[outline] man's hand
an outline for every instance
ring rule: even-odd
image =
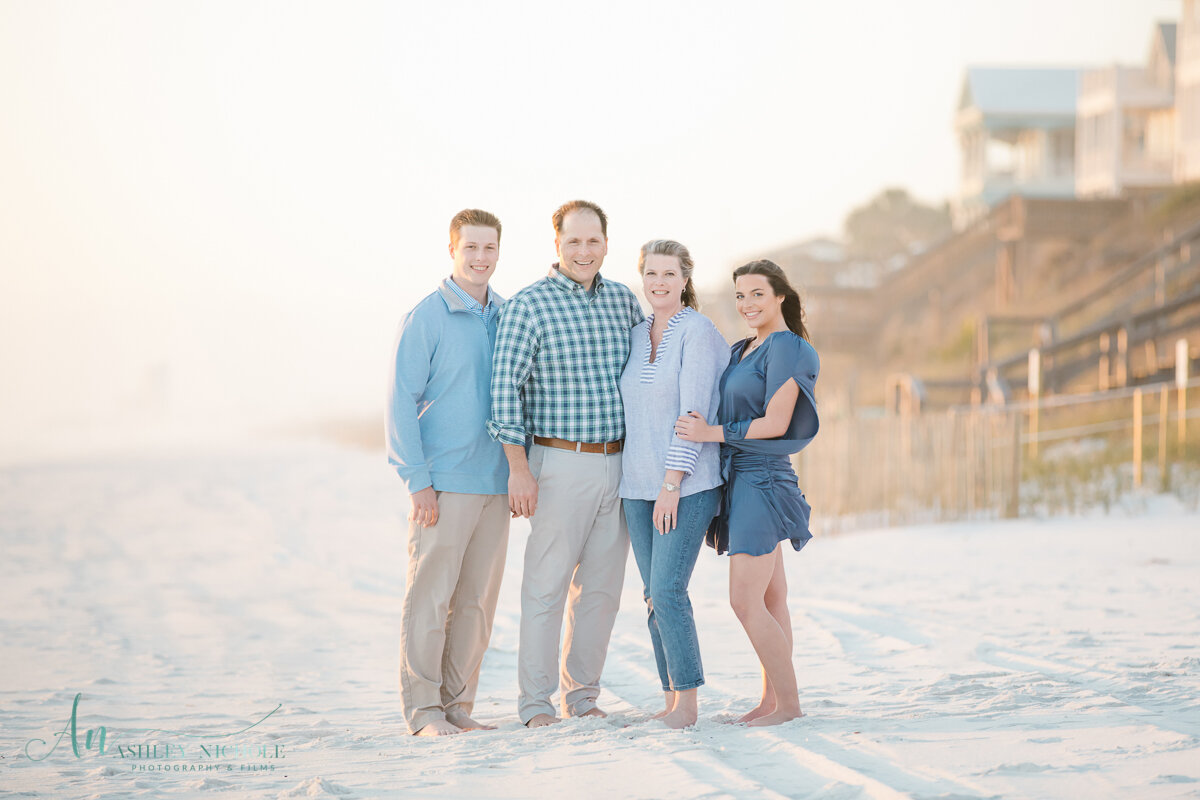
[[[514,469],[510,466],[510,474],[508,484],[508,494],[510,510],[513,517],[532,517],[536,511],[538,496],[538,483],[527,466],[523,469],[518,468]]]
[[[436,493],[432,486],[430,486],[411,494],[411,507],[409,519],[424,527],[430,527],[437,523],[439,512]]]

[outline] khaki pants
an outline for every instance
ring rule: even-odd
[[[489,640],[505,561],[510,516],[507,495],[483,495],[437,492],[439,515],[437,524],[426,529],[410,521],[408,537],[408,569],[402,612],[400,667],[401,695],[409,731],[415,733],[434,720],[471,715],[480,667]]]
[[[629,540],[618,491],[621,471],[621,455],[578,453],[534,444],[530,452],[530,468],[539,485],[538,502],[525,552],[522,588],[518,676],[520,692],[519,715],[524,724],[539,713],[556,714],[550,696],[561,687],[561,708],[565,716],[578,716],[597,706],[600,678],[620,600]],[[559,649],[565,604],[567,623],[560,664]]]

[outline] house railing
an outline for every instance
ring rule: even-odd
[[[1024,328],[1031,331],[1028,341],[1039,351],[1043,385],[1049,393],[1063,390],[1094,369],[1095,387],[1101,390],[1154,379],[1171,361],[1167,345],[1173,338],[1200,330],[1200,225],[1195,225],[1139,258],[1084,295],[1045,316],[991,314],[982,318],[977,336],[982,359],[976,384],[984,391],[989,383],[1011,396],[1022,395],[1029,380],[1027,348],[1002,358],[989,358],[993,334],[1002,329]]]

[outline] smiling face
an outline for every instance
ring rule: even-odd
[[[677,256],[660,254],[650,254],[645,257],[642,274],[644,296],[655,314],[671,316],[682,307],[682,293],[686,282],[681,269],[680,260]]]
[[[561,273],[590,290],[595,277],[600,268],[607,253],[607,241],[598,215],[588,208],[569,212],[563,219],[561,229],[555,240]]]
[[[478,300],[481,296],[486,297],[486,287],[498,261],[499,239],[499,232],[494,228],[483,226],[464,225],[460,230],[456,241],[450,243],[450,253],[453,260],[453,279],[462,288]]]
[[[757,332],[766,333],[786,329],[786,323],[782,314],[783,296],[775,294],[766,276],[754,274],[738,276],[735,282],[735,304],[738,312],[752,329]]]

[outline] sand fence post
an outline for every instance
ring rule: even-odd
[[[1142,437],[1143,412],[1142,390],[1139,386],[1134,392],[1133,399],[1133,484],[1135,488],[1141,488],[1143,480]]]
[[[1008,489],[1005,500],[1004,518],[1018,518],[1020,509],[1021,455],[1021,425],[1019,412],[1011,411],[1007,415],[1007,421],[1011,428],[1011,470]]]
[[[1030,457],[1035,460],[1038,455],[1038,439],[1041,379],[1040,358],[1040,350],[1036,348],[1031,348],[1028,354],[1028,389],[1030,400],[1029,423],[1029,439]]]
[[[1178,446],[1177,461],[1183,460],[1185,454],[1186,430],[1187,389],[1189,365],[1188,341],[1184,338],[1179,338],[1176,343],[1175,364],[1175,375],[1178,398],[1177,409],[1177,442]]]
[[[1111,365],[1111,338],[1108,332],[1100,333],[1099,342],[1098,379],[1098,390],[1102,392],[1107,391],[1110,387]]]
[[[1130,364],[1130,358],[1128,348],[1128,327],[1124,325],[1118,329],[1116,338],[1117,356],[1116,371],[1117,369],[1116,384],[1119,388],[1127,386],[1129,382]]]
[[[1169,392],[1169,384],[1163,383],[1160,393],[1158,439],[1158,462],[1161,490],[1165,492],[1169,489],[1170,484],[1167,459]]]

